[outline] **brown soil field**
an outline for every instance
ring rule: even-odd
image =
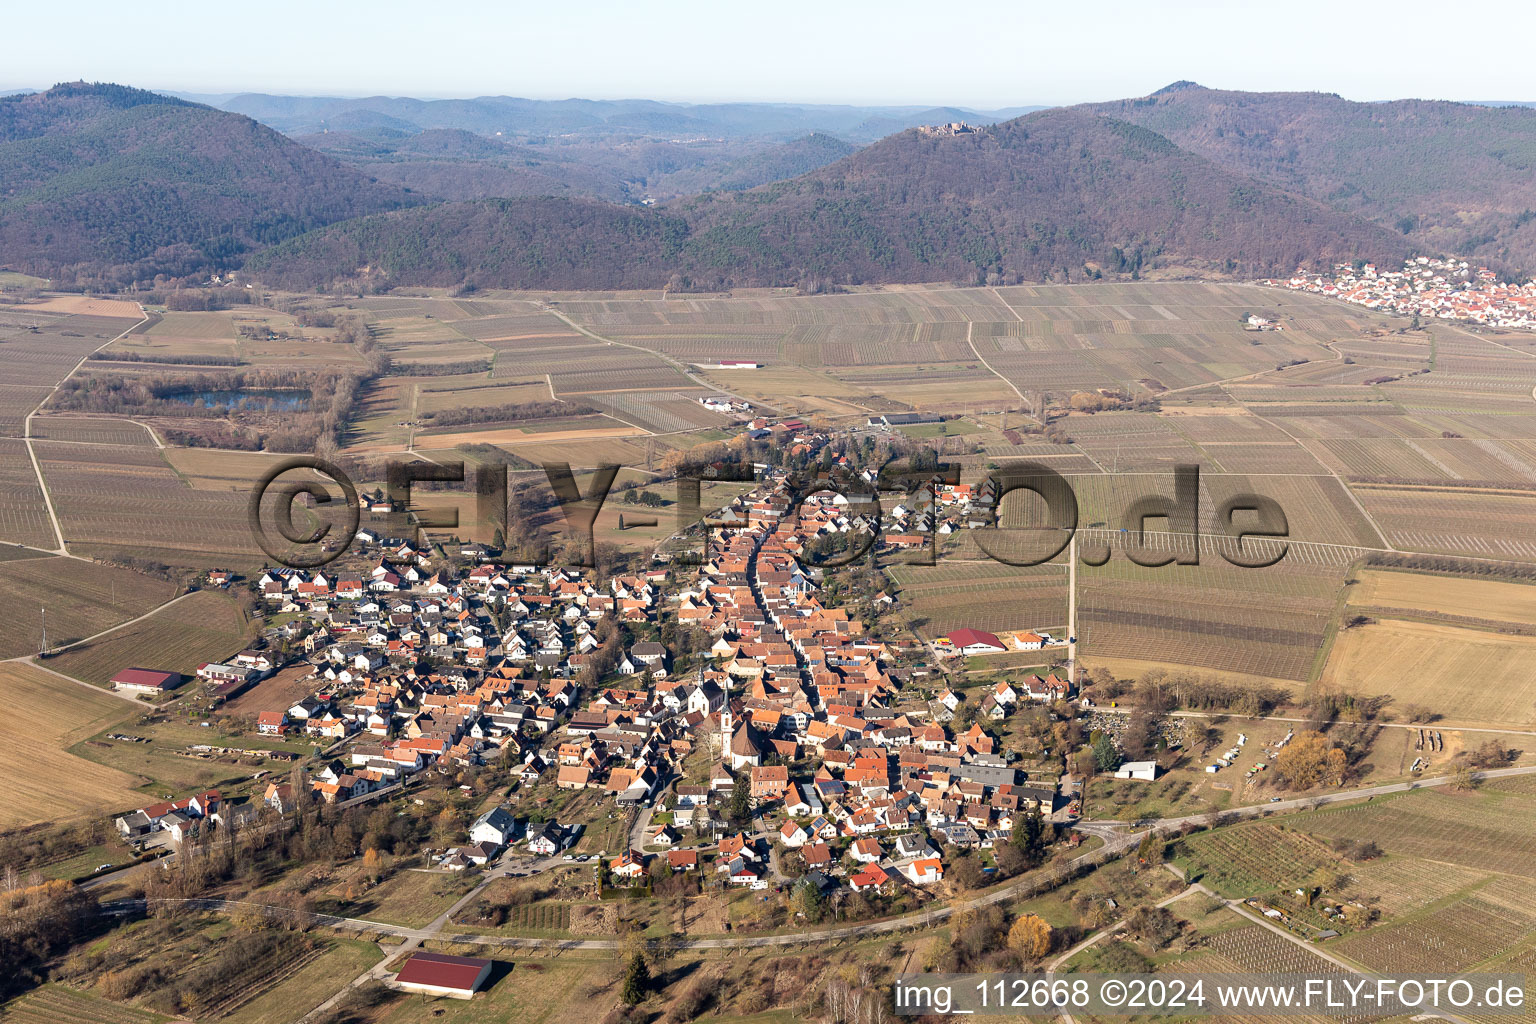
[[[295,703],[315,690],[314,680],[302,682],[314,672],[306,663],[283,669],[267,679],[260,682],[221,707],[219,714],[238,715],[254,715],[264,711],[285,711]]]
[[[135,807],[138,797],[133,791],[134,780],[123,772],[91,762],[67,752],[69,746],[134,713],[130,704],[110,694],[99,693],[24,663],[0,664],[0,689],[6,694],[9,711],[0,720],[0,775],[6,779],[6,798],[0,802],[0,828]]]
[[[622,437],[643,436],[645,432],[629,425],[571,430],[549,431],[537,431],[520,428],[506,428],[483,431],[471,431],[449,434],[433,434],[422,439],[427,440],[436,448],[451,448],[461,444],[483,444],[514,445],[520,443],[535,443]]]
[[[1468,579],[1402,572],[1365,570],[1357,574],[1359,583],[1351,588],[1348,596],[1350,604],[1414,610],[1525,624],[1536,623],[1536,585],[1477,579]]]
[[[1170,662],[1085,656],[1080,659],[1084,671],[1098,667],[1103,667],[1115,674],[1117,678],[1134,679],[1151,670],[1176,671],[1186,671],[1228,683],[1251,687],[1276,687],[1298,695],[1302,687],[1295,681],[1199,667],[1195,668]]]
[[[1536,638],[1504,635],[1427,623],[1387,620],[1342,631],[1332,649],[1320,685],[1362,695],[1392,694],[1398,707],[1417,703],[1452,722],[1529,729],[1536,721],[1536,680],[1529,668],[1536,656]]]
[[[143,318],[138,303],[129,301],[79,296],[56,296],[37,303],[31,303],[24,307],[30,311],[41,311],[139,319]]]

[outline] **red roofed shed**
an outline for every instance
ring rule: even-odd
[[[182,683],[182,677],[179,673],[145,669],[135,667],[121,670],[109,680],[115,689],[126,690],[136,690],[142,692],[164,692],[174,689]]]
[[[947,637],[956,649],[963,654],[999,652],[1007,649],[997,636],[991,633],[970,628],[962,628],[949,633]]]
[[[411,955],[394,980],[397,986],[406,990],[465,999],[470,998],[488,978],[493,964],[491,960],[427,952],[419,952]]]

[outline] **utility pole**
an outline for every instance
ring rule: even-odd
[[[1077,535],[1075,530],[1070,540],[1068,549],[1069,563],[1068,567],[1069,581],[1068,658],[1069,686],[1076,689],[1078,680],[1077,637]]]

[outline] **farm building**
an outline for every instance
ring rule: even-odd
[[[196,672],[198,677],[212,683],[220,684],[231,683],[247,684],[256,680],[261,675],[256,669],[237,665],[213,663],[206,663],[199,666]]]
[[[958,653],[965,655],[1005,652],[1007,648],[995,634],[970,628],[962,628],[947,634],[947,638]]]
[[[939,414],[931,413],[911,412],[913,413],[887,413],[877,417],[868,417],[867,426],[877,426],[886,427],[935,423],[941,422],[942,418]]]
[[[153,670],[134,667],[122,670],[112,677],[110,681],[115,690],[139,693],[159,693],[168,692],[181,685],[183,678],[180,673]]]
[[[395,978],[395,986],[406,991],[464,999],[470,999],[489,976],[493,964],[492,960],[447,955],[438,953],[418,952],[410,957]]]
[[[1120,779],[1155,780],[1158,773],[1158,767],[1155,761],[1135,761],[1123,763],[1116,771],[1114,776]]]

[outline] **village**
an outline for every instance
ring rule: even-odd
[[[246,823],[265,812],[288,815],[310,803],[342,807],[403,794],[468,773],[491,773],[500,794],[453,843],[425,851],[436,869],[553,868],[593,860],[601,885],[633,886],[664,875],[689,874],[729,890],[814,885],[819,900],[939,891],[957,855],[999,879],[1020,869],[1014,838],[1027,821],[1034,864],[1058,832],[1075,844],[1083,837],[1065,830],[1079,810],[1062,752],[1025,763],[1000,741],[1000,726],[1027,706],[1055,722],[1076,714],[1071,676],[1026,674],[965,692],[950,686],[944,664],[976,656],[1059,646],[1049,631],[959,629],[926,645],[878,618],[897,601],[890,588],[844,603],[821,597],[836,569],[815,568],[811,555],[864,543],[884,555],[991,521],[992,485],[932,484],[876,517],[843,492],[874,484],[875,474],[846,472],[848,485],[796,494],[787,471],[759,464],[756,485],[704,519],[702,560],[661,559],[606,577],[589,569],[510,563],[486,545],[417,542],[363,530],[354,551],[323,570],[270,568],[248,581],[210,572],[209,586],[251,586],[273,623],[265,644],[196,670],[200,699],[261,706],[251,725],[261,739],[306,739],[319,755],[282,780],[274,776],[242,803],[208,792],[140,808],[115,819],[121,837],[147,848],[180,849],[205,824]],[[752,425],[800,454],[823,453],[835,476],[848,461],[825,450],[830,439],[797,422]],[[176,674],[130,666],[113,679],[114,687],[155,700],[185,685]],[[572,852],[579,836],[623,822],[611,845]],[[294,699],[258,699],[279,672]],[[584,815],[558,816],[579,795],[589,798]]]
[[[1415,317],[1465,321],[1503,328],[1536,329],[1536,280],[1518,286],[1499,281],[1497,275],[1486,268],[1473,268],[1464,259],[1420,257],[1406,261],[1400,271],[1381,271],[1373,264],[1337,264],[1332,277],[1297,275],[1287,280],[1267,279],[1260,284],[1331,297],[1382,312]]]

